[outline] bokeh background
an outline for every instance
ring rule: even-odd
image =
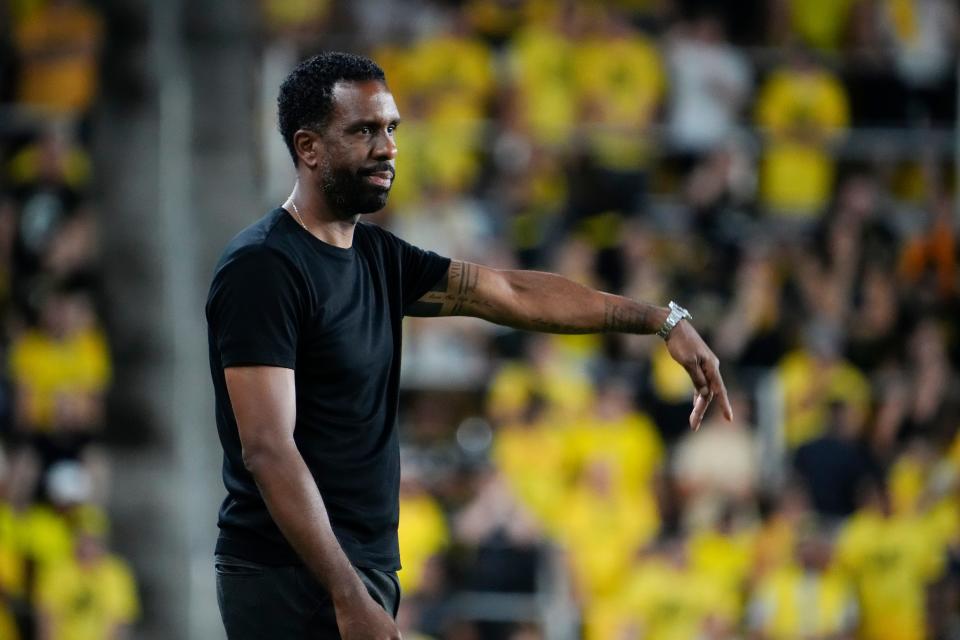
[[[229,237],[286,198],[294,175],[275,124],[276,88],[299,59],[326,48],[368,53],[384,67],[403,116],[397,179],[388,209],[371,218],[425,249],[498,267],[547,269],[598,288],[662,304],[680,301],[719,356],[737,417],[731,425],[711,414],[698,434],[686,429],[693,389],[657,338],[625,336],[548,337],[516,332],[469,319],[408,319],[400,419],[403,447],[401,529],[404,638],[423,640],[829,639],[904,640],[960,639],[960,365],[957,178],[958,8],[954,0],[617,0],[586,2],[531,0],[260,0],[2,0],[0,12],[0,639],[222,638],[213,589],[212,553],[221,488],[202,306],[214,262]]]

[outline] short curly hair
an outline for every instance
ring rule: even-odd
[[[333,88],[336,83],[342,81],[375,81],[386,82],[383,70],[371,59],[354,54],[339,52],[323,52],[301,62],[287,77],[281,85],[277,101],[279,130],[296,166],[298,159],[294,146],[293,137],[296,131],[302,128],[319,131],[326,125],[333,108]]]

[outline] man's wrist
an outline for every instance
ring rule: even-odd
[[[355,571],[351,567],[348,574],[334,586],[330,588],[330,597],[335,607],[340,607],[355,604],[359,599],[368,595],[366,588]]]
[[[671,300],[668,306],[669,313],[655,333],[666,341],[678,324],[685,320],[690,321],[692,317],[688,310]]]
[[[651,305],[648,316],[648,323],[645,329],[645,333],[652,334],[656,334],[658,330],[662,327],[669,315],[670,311],[668,307],[653,306]]]

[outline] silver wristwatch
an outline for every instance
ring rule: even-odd
[[[688,310],[670,300],[668,305],[670,312],[668,316],[656,334],[666,340],[670,333],[679,322],[684,319],[691,320],[692,316]]]

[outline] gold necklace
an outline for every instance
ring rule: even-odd
[[[303,228],[309,233],[310,231],[306,224],[305,224],[297,206],[294,200],[292,198],[289,203],[293,206],[295,217],[296,219]]]

